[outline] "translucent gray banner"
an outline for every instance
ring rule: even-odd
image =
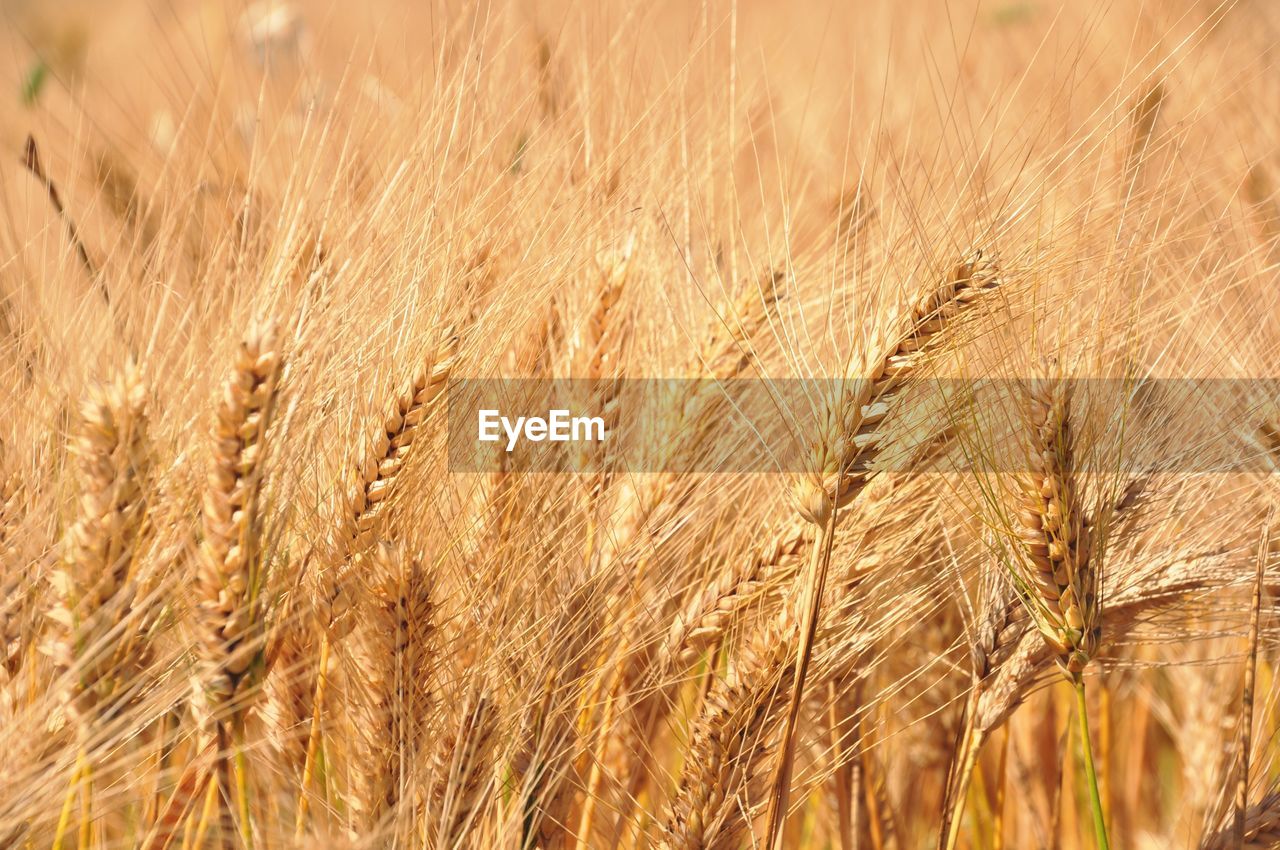
[[[452,382],[448,394],[448,464],[453,472],[487,472],[512,469],[535,473],[662,472],[800,472],[814,468],[823,446],[853,446],[843,454],[888,470],[1021,471],[1033,447],[1026,418],[1033,383],[1030,379],[925,380],[884,395],[863,380],[816,379],[637,379],[598,381],[575,379],[471,379]],[[1089,379],[1060,380],[1054,385],[1071,397],[1069,425],[1082,472],[1116,470],[1207,472],[1271,472],[1280,456],[1280,379]]]

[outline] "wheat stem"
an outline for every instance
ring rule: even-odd
[[[92,772],[87,759],[82,763],[79,777],[81,788],[81,819],[80,819],[77,845],[79,850],[88,850],[92,840],[92,808],[93,804],[92,795]]]
[[[972,719],[974,715],[971,704],[971,710],[966,713],[966,728],[962,734],[961,749],[956,758],[956,769],[952,785],[948,790],[948,802],[944,809],[941,850],[953,850],[957,847],[962,823],[965,804],[973,774],[980,756],[984,737],[983,733],[973,725]]]
[[[1001,736],[996,774],[996,780],[997,784],[993,809],[992,846],[993,850],[1003,850],[1004,844],[1004,806],[1007,783],[1007,764],[1009,744],[1009,729],[1004,729]]]
[[[52,845],[52,850],[59,850],[70,826],[71,813],[76,798],[80,791],[79,780],[86,758],[85,751],[81,749],[74,764],[68,785]]]
[[[192,847],[203,847],[205,835],[212,819],[214,810],[217,806],[219,786],[219,781],[215,772],[211,772],[204,801],[191,844]],[[184,841],[184,850],[187,846]]]
[[[1265,571],[1271,550],[1270,517],[1264,529],[1258,555],[1256,573],[1251,603],[1249,635],[1250,645],[1244,676],[1239,737],[1240,765],[1233,816],[1232,833],[1237,846],[1243,846],[1248,798],[1254,705],[1254,696],[1258,649],[1261,606],[1261,597]]]
[[[315,770],[317,752],[321,731],[321,712],[327,678],[326,670],[328,665],[330,650],[330,644],[327,634],[321,638],[312,713],[295,824],[295,839],[300,840],[304,834],[308,810],[308,796]]]
[[[1075,692],[1083,761],[1090,798],[1093,822],[1098,850],[1111,850],[1105,823],[1097,776],[1094,763],[1088,718],[1085,686],[1082,674],[1075,674],[1072,680],[1073,688]]]
[[[233,738],[235,750],[234,759],[234,769],[235,789],[240,819],[240,826],[241,836],[245,847],[252,850],[253,846],[250,801],[248,781],[248,767],[243,745],[243,727],[238,725]]]

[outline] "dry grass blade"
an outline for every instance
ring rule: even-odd
[[[849,385],[839,380],[837,397],[829,401],[819,441],[815,444],[808,474],[799,481],[795,495],[800,515],[820,529],[798,594],[800,630],[795,662],[794,688],[784,728],[779,761],[770,802],[765,847],[779,850],[788,805],[795,750],[796,725],[803,697],[814,638],[816,634],[838,511],[858,497],[876,472],[874,464],[886,436],[882,428],[896,400],[933,352],[948,325],[965,311],[999,288],[1001,282],[996,266],[979,251],[952,268],[943,284],[922,297],[912,308],[901,336],[881,355],[868,362],[868,374]]]
[[[1132,126],[1130,143],[1125,162],[1128,186],[1131,191],[1141,173],[1143,162],[1150,147],[1156,124],[1166,97],[1166,91],[1163,82],[1157,81],[1147,88],[1143,95],[1136,100],[1132,109]]]
[[[94,281],[105,303],[109,306],[111,301],[110,294],[105,281],[100,278],[74,222],[66,210],[56,185],[44,169],[34,137],[28,135],[24,146],[23,165],[44,187],[50,202],[67,230],[67,234],[76,252],[77,257],[90,278]]]

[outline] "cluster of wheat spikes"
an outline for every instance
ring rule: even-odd
[[[396,848],[540,850],[1280,848],[1280,504],[1280,116],[1280,6],[1263,0],[949,0],[945,3],[593,3],[126,0],[112,5],[0,1],[0,750],[0,848]],[[564,378],[577,414],[599,415],[611,437],[551,451],[480,443],[459,412],[488,387],[515,416],[544,380]]]

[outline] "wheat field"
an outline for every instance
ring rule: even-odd
[[[0,848],[505,848],[509,850],[1009,848],[1280,848],[1280,488],[1280,57],[1280,6],[1270,0],[1027,0],[599,2],[262,0],[4,0],[0,25]],[[477,398],[526,415],[558,392],[599,422],[601,440],[487,445],[474,430]]]

